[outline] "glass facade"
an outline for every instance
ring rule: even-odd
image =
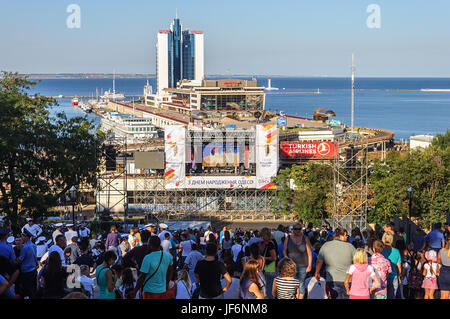
[[[251,95],[241,95],[237,94],[229,95],[222,94],[220,95],[201,95],[201,110],[234,110],[232,109],[240,110],[248,110],[263,109],[263,94]]]
[[[183,48],[182,52],[183,58],[183,71],[182,75],[183,79],[191,80],[195,78],[195,45],[194,34],[190,34],[189,31],[183,31]]]
[[[182,74],[181,63],[182,59],[181,55],[182,34],[180,20],[178,19],[174,19],[171,30],[169,34],[168,44],[169,68],[169,87],[175,88],[178,81],[182,80]]]

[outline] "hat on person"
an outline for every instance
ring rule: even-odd
[[[63,223],[57,223],[53,226],[58,227],[62,227],[63,225]]]
[[[9,227],[4,227],[0,228],[0,236],[4,236],[9,234],[11,230],[10,229]]]
[[[148,224],[144,226],[146,227],[144,228],[151,227],[155,227],[155,225],[153,224]]]
[[[45,241],[46,238],[43,236],[39,236],[41,237],[38,237],[35,243],[36,244],[38,244],[44,241]]]
[[[128,237],[128,234],[121,234],[121,238],[125,238]]]
[[[15,240],[14,236],[11,236],[7,238],[7,242],[8,244],[12,244]]]
[[[75,225],[71,224],[67,224],[66,227],[73,227]]]
[[[50,239],[45,243],[48,245],[50,245],[52,243],[52,239]]]
[[[100,235],[96,238],[99,240],[100,240],[102,236]]]
[[[437,255],[436,251],[432,250],[430,250],[425,253],[425,258],[429,261],[433,262],[437,262]]]
[[[31,218],[26,218],[27,223],[28,222],[33,221],[33,219]]]
[[[164,223],[161,223],[160,225],[159,223],[159,227],[163,229],[167,229],[168,227],[169,226]]]

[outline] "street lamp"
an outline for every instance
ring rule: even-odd
[[[77,190],[75,186],[73,186],[68,190],[70,191],[70,195],[72,203],[72,220],[74,227],[75,225],[75,215],[74,208],[76,200],[76,195]]]
[[[412,224],[411,217],[412,209],[412,205],[414,190],[412,187],[409,187],[407,191],[408,191],[409,203],[409,214],[408,231],[408,245],[411,241],[411,232]]]

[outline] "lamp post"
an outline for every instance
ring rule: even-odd
[[[74,208],[76,200],[76,194],[77,190],[75,186],[73,186],[68,190],[70,191],[70,195],[72,203],[72,220],[74,227],[75,225],[75,213]]]
[[[408,245],[411,241],[411,232],[412,224],[411,226],[412,221],[411,220],[412,207],[412,203],[414,191],[415,190],[411,187],[409,187],[407,191],[408,191],[409,203],[409,213],[408,230]]]

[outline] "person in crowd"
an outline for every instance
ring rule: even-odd
[[[112,225],[110,228],[110,232],[107,236],[106,240],[105,245],[107,251],[111,249],[111,247],[115,247],[119,253],[120,251],[120,249],[118,249],[121,241],[120,238],[121,237],[115,225]]]
[[[62,267],[67,267],[66,260],[64,252],[64,250],[66,247],[66,237],[63,235],[58,235],[57,234],[55,243],[49,248],[48,255],[50,255],[53,251],[57,251],[60,257],[62,265]]]
[[[122,259],[122,262],[125,267],[133,267],[139,270],[145,257],[152,252],[151,248],[150,248],[148,243],[150,238],[155,236],[151,236],[151,233],[146,230],[143,230],[141,236],[143,243],[143,245],[132,248]]]
[[[320,280],[320,272],[324,263],[326,267],[326,279],[332,299],[348,299],[348,295],[344,283],[346,276],[346,272],[353,262],[353,257],[356,251],[353,245],[347,242],[347,231],[343,228],[337,228],[334,233],[334,240],[326,242],[321,248],[317,259],[315,275],[316,280]]]
[[[423,274],[424,278],[423,282],[422,287],[425,291],[424,299],[434,299],[434,294],[438,287],[437,279],[439,275],[440,267],[439,269],[439,264],[437,261],[437,254],[435,250],[431,249],[425,253],[426,262],[423,266]]]
[[[22,237],[23,236],[19,235],[14,239],[14,245],[13,249],[16,256],[20,256],[20,253],[23,246],[23,242]]]
[[[280,224],[277,228],[275,232],[274,231],[273,236],[276,241],[277,245],[283,244],[286,236],[286,234],[284,230],[284,226]]]
[[[10,246],[7,242],[8,235],[10,234],[10,229],[7,227],[4,227],[0,228],[0,256],[4,257],[10,261],[12,261],[16,260],[16,256],[14,250],[11,245]]]
[[[227,271],[231,276],[232,282],[230,286],[227,291],[223,293],[224,299],[239,299],[240,295],[240,282],[241,272],[237,270],[237,268],[233,265],[228,265],[227,267]],[[227,282],[226,278],[221,278],[221,284],[224,288]]]
[[[86,296],[90,299],[94,299],[94,295],[96,284],[95,286],[95,282],[90,276],[90,268],[88,265],[82,264],[80,266],[80,276],[79,281],[81,284],[84,292]]]
[[[130,245],[130,248],[131,250],[136,247],[141,246],[140,243],[140,238],[139,231],[137,227],[134,227],[130,229],[130,232],[128,236],[128,241]]]
[[[67,224],[67,230],[64,234],[64,235],[66,238],[66,243],[69,243],[69,245],[72,241],[72,237],[78,236],[77,232],[73,230],[74,225],[72,224]]]
[[[121,242],[119,246],[120,252],[122,257],[126,255],[131,249],[130,245],[128,241],[128,236],[129,235],[125,234],[121,236]]]
[[[259,264],[255,260],[251,260],[245,264],[244,270],[240,282],[240,295],[242,299],[265,299],[260,282],[258,274],[259,270]]]
[[[297,266],[296,262],[288,257],[284,257],[278,264],[279,274],[275,279],[273,283],[272,290],[272,295],[277,299],[302,299],[300,288],[301,284],[299,280],[296,278],[298,266]]]
[[[304,285],[307,273],[312,270],[312,250],[310,241],[308,237],[303,234],[302,229],[302,225],[299,223],[295,223],[293,226],[293,234],[286,237],[284,245],[284,250],[283,255],[288,257],[296,263],[297,267],[296,279],[300,282],[300,298],[298,299],[303,299],[305,292],[305,287]]]
[[[373,268],[378,281],[379,285],[373,292],[373,299],[387,299],[387,280],[388,276],[392,271],[391,265],[390,261],[385,258],[382,254],[385,246],[382,241],[377,240],[373,242],[373,249],[372,247],[373,255],[369,259],[369,263]]]
[[[79,229],[78,230],[78,236],[80,240],[80,241],[84,239],[88,239],[89,241],[90,235],[91,233],[89,228],[86,227],[86,222],[82,222]]]
[[[233,241],[231,237],[230,230],[229,232],[228,230],[224,232],[224,237],[221,244],[222,250],[222,251],[227,250],[231,250],[232,244],[233,246]]]
[[[81,256],[81,251],[78,245],[78,238],[77,236],[73,236],[71,242],[66,248],[66,249],[70,250],[70,255],[69,260],[70,264],[73,264],[77,259],[77,258]]]
[[[377,287],[379,287],[379,282],[375,274],[374,268],[368,263],[368,258],[367,254],[364,249],[358,248],[355,253],[353,259],[353,263],[347,271],[347,275],[344,283],[349,299],[370,299],[370,294],[374,292]],[[352,280],[350,289],[350,279]],[[371,282],[369,281],[371,278]]]
[[[83,265],[88,266],[90,273],[91,269],[95,269],[97,265],[96,264],[95,260],[89,252],[89,247],[87,243],[85,242],[81,242],[79,247],[81,252],[80,256],[72,263],[81,266]]]
[[[172,235],[168,229],[168,225],[164,223],[161,223],[159,226],[160,231],[158,235],[158,238],[159,236],[161,243],[164,240],[166,232],[167,233],[169,233],[170,237],[170,239],[172,239]]]
[[[37,251],[36,247],[32,242],[33,235],[25,228],[22,233],[22,239],[23,245],[18,259],[20,263],[20,274],[18,279],[19,283],[20,281],[21,291],[20,295],[25,298],[33,299],[36,293],[37,289],[37,268],[38,264],[37,257]]]
[[[222,245],[222,241],[223,241],[225,234],[226,230],[227,232],[227,228],[225,225],[222,230],[219,234],[218,236],[219,244],[220,245]]]
[[[106,248],[104,242],[101,241],[97,242],[95,249],[96,251],[96,253],[94,253],[94,248],[93,250],[93,256],[95,256],[95,262],[97,265],[101,265],[104,261],[104,257],[106,252]]]
[[[437,261],[440,266],[440,271],[438,279],[438,285],[440,289],[441,299],[449,299],[450,293],[450,238],[447,236],[445,247],[439,251]]]
[[[60,255],[57,251],[54,251],[49,254],[48,261],[44,268],[40,279],[43,289],[43,293],[42,297],[45,299],[59,299],[63,298],[65,294],[64,290],[66,286],[67,274],[65,270],[62,266]]]
[[[130,295],[130,292],[132,292],[136,286],[136,282],[134,278],[133,272],[131,268],[126,268],[123,270],[122,277],[122,282],[119,288],[121,295],[125,298],[123,299],[128,299]],[[140,299],[140,295],[138,291],[135,297],[135,299]]]
[[[130,294],[130,298],[135,298],[136,294],[139,289],[143,288],[143,299],[167,299],[166,292],[169,288],[169,283],[172,278],[173,272],[173,258],[169,253],[162,251],[160,246],[161,242],[159,236],[150,236],[148,242],[150,253],[144,257],[140,270],[140,274],[135,289]]]
[[[194,285],[192,283],[189,274],[186,270],[180,270],[177,275],[177,279],[176,298],[174,299],[191,299],[192,297]]]
[[[429,243],[429,247],[438,253],[444,246],[445,244],[445,240],[443,232],[441,230],[442,225],[440,222],[438,223],[433,224],[433,230],[426,235],[425,238]]]
[[[261,231],[261,238],[264,240],[261,244],[262,255],[265,260],[265,264],[264,271],[266,292],[269,299],[273,299],[271,287],[276,276],[276,267],[278,254],[277,251],[277,245],[271,234],[270,230],[267,228],[263,228]]]
[[[415,235],[412,236],[412,240],[409,247],[416,252],[424,250],[426,245],[425,235],[421,229],[419,228],[417,228],[415,232]]]
[[[31,240],[33,241],[40,236],[43,232],[42,228],[37,224],[35,224],[33,218],[27,218],[27,224],[25,224],[22,228],[22,233],[26,230],[32,235]]]
[[[178,266],[180,269],[184,268],[184,263],[186,258],[190,253],[192,249],[192,245],[195,244],[185,233],[181,234],[181,241],[179,245],[178,255],[180,260]]]
[[[412,251],[411,257],[410,272],[408,277],[408,281],[409,297],[412,299],[423,299],[423,292],[422,285],[424,276],[423,275],[423,266],[426,261],[423,251]]]
[[[0,274],[0,299],[13,299],[13,295],[7,293],[10,286],[10,284],[8,280]]]
[[[265,296],[267,295],[266,292],[267,287],[265,277],[264,275],[265,259],[261,254],[260,244],[256,242],[249,246],[248,248],[248,255],[242,258],[243,263],[243,267],[245,268],[245,264],[249,261],[253,260],[258,262],[259,265],[258,270],[259,268],[258,277],[260,281],[260,285]]]
[[[398,289],[400,285],[401,281],[401,255],[398,249],[391,247],[394,240],[394,236],[391,232],[387,231],[383,235],[382,240],[385,246],[385,247],[382,253],[383,256],[390,261],[392,270],[389,274],[387,279],[387,299],[396,299],[398,296]]]
[[[190,253],[186,256],[184,267],[189,273],[190,278],[191,282],[195,284],[196,280],[194,272],[196,266],[198,262],[204,258],[204,256],[199,252],[197,244],[192,244],[191,248],[192,248]]]
[[[61,232],[63,224],[61,223],[56,223],[55,225],[55,229],[52,234],[52,237],[53,243],[56,243],[56,237],[59,235],[63,235],[62,230]]]
[[[233,257],[233,262],[236,264],[238,264],[238,267],[242,269],[239,270],[243,270],[241,259],[245,255],[244,246],[242,243],[242,239],[241,237],[237,237],[235,243],[231,248],[232,253]]]
[[[98,299],[115,299],[116,297],[115,291],[114,291],[118,277],[113,269],[110,267],[115,263],[117,256],[113,251],[108,251],[104,253],[103,263],[97,266],[95,273],[96,280],[98,288]]]
[[[15,289],[15,285],[18,277],[19,277],[20,271],[17,265],[15,259],[14,261],[8,260],[5,256],[0,256],[0,274],[7,282],[7,289],[0,295],[0,299],[14,299],[16,295]]]
[[[223,299],[223,293],[227,291],[232,282],[230,275],[228,273],[224,264],[216,260],[217,250],[217,245],[210,243],[208,243],[206,247],[206,255],[204,259],[197,262],[194,272],[196,278],[196,282],[200,283],[200,299]],[[220,281],[222,275],[228,281],[223,289]]]
[[[161,243],[161,246],[164,251],[171,253],[172,248],[172,244],[170,240],[170,235],[169,233],[165,233],[164,239]]]

